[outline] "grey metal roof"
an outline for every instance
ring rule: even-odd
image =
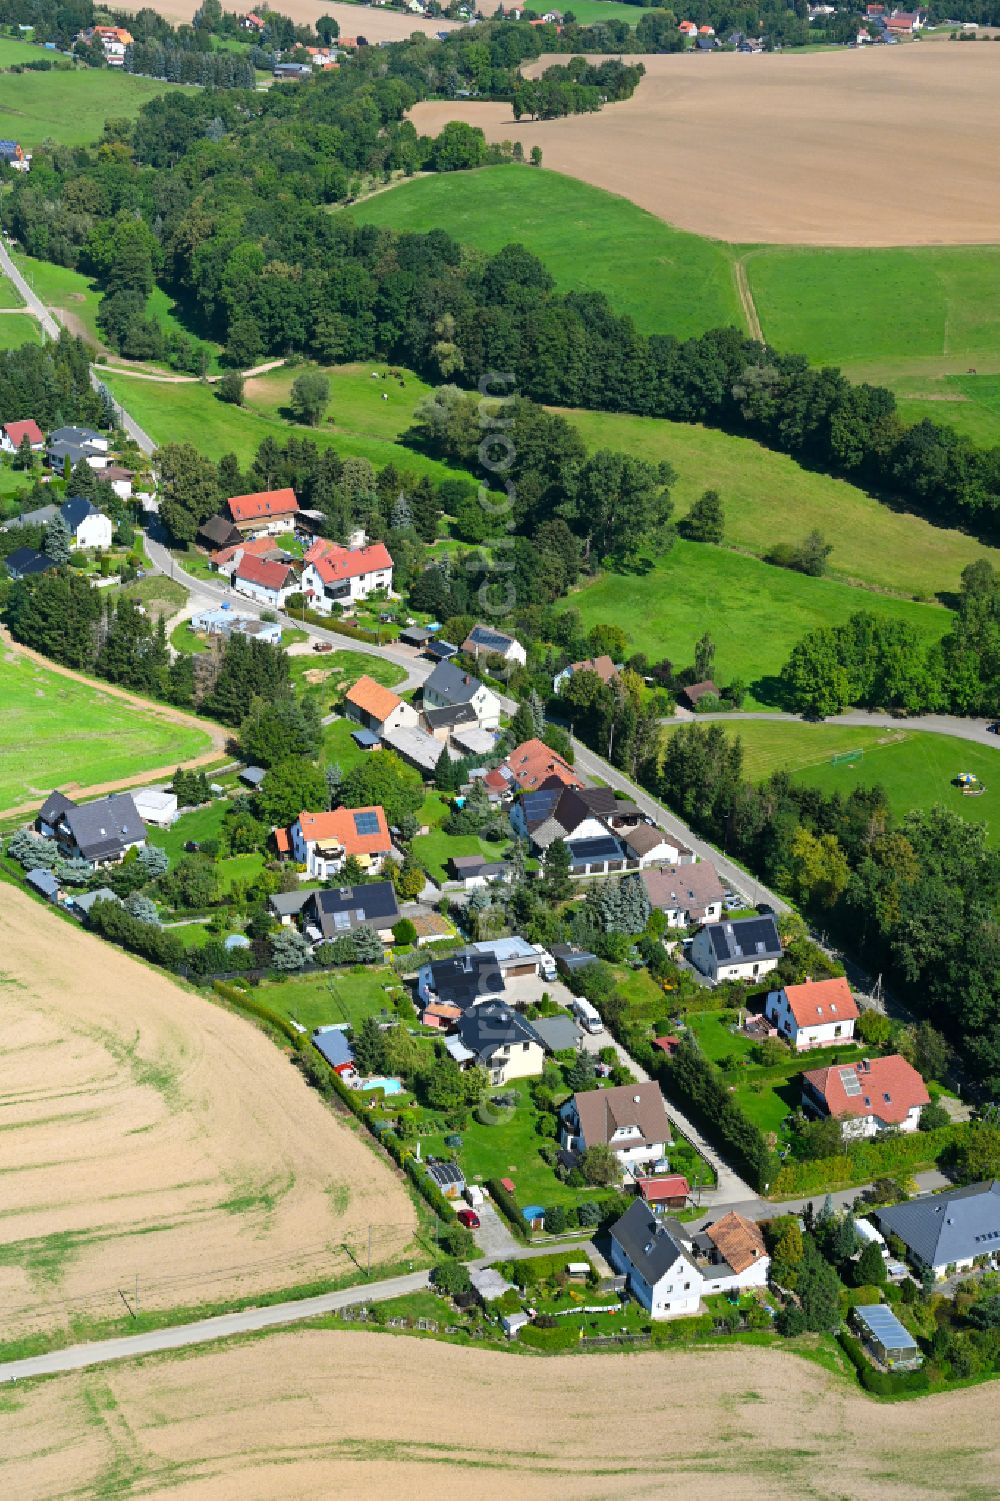
[[[293,916],[298,915],[314,893],[312,889],[307,888],[284,893],[274,893],[269,898],[269,904],[272,910],[279,916]]]
[[[917,1342],[891,1309],[882,1303],[873,1305],[857,1305],[854,1310],[855,1316],[885,1350],[918,1350]]]
[[[556,1016],[535,1019],[531,1025],[547,1050],[552,1053],[577,1048],[580,1033],[576,1023],[568,1016]]]
[[[438,707],[427,706],[424,710],[424,716],[431,729],[440,728],[452,728],[465,724],[475,725],[477,721],[476,714],[470,703],[461,703]]]
[[[260,786],[266,774],[264,768],[256,766],[246,766],[239,774],[239,779],[246,784],[253,787]]]
[[[354,1062],[353,1051],[342,1028],[332,1026],[315,1029],[312,1038],[313,1044],[325,1059],[334,1067]]]
[[[17,526],[38,525],[46,525],[55,517],[59,508],[53,504],[49,504],[30,511],[21,513],[15,517],[9,519],[4,525],[4,530]]]
[[[654,1216],[643,1200],[637,1199],[612,1226],[611,1233],[632,1264],[651,1287],[659,1282],[685,1254],[679,1236],[670,1229],[670,1221]]]
[[[394,728],[384,727],[381,733],[382,744],[394,751],[419,770],[433,771],[444,752],[444,745],[419,728],[404,726],[398,726]]]
[[[73,906],[85,914],[89,914],[92,907],[99,901],[108,901],[121,902],[116,893],[105,885],[92,891],[80,895],[73,898]]]
[[[55,898],[60,890],[58,881],[51,871],[40,868],[36,868],[27,872],[25,878],[26,882],[42,894],[50,898]]]
[[[707,930],[716,958],[721,961],[734,961],[761,958],[780,958],[782,950],[774,918],[770,916],[755,917],[715,923],[708,925]]]
[[[404,644],[421,646],[429,640],[433,633],[424,627],[418,626],[404,628],[400,631],[398,639]]]
[[[372,749],[380,744],[380,737],[372,731],[367,729],[359,729],[352,732],[352,738],[361,749]]]
[[[131,793],[119,793],[68,809],[62,814],[62,820],[84,858],[95,860],[111,857],[129,846],[145,840],[146,830]]]
[[[873,1213],[883,1234],[896,1233],[919,1260],[932,1267],[946,1266],[951,1263],[1000,1250],[1000,1181],[979,1183],[944,1193],[910,1201]]]
[[[471,674],[463,671],[449,661],[440,661],[427,679],[424,686],[425,693],[429,690],[452,705],[469,703],[481,686],[480,680]]]

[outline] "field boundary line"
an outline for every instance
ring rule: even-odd
[[[737,292],[751,338],[764,344],[765,340],[746,270],[746,256],[737,256],[732,262],[734,280]]]

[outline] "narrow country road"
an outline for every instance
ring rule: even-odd
[[[4,240],[0,237],[0,268],[18,290],[28,310],[37,320],[49,338],[58,339],[60,330],[58,325],[45,306],[37,296],[15,264]]]
[[[1000,735],[991,733],[989,727],[995,720],[961,718],[954,716],[933,714],[905,717],[864,710],[853,710],[823,719],[822,724],[925,732],[949,736],[996,749],[1000,748]],[[697,714],[684,719],[684,723],[757,721],[811,723],[801,717],[790,713],[776,711],[735,711],[729,712]],[[678,718],[666,718],[661,723],[672,725],[681,722]]]

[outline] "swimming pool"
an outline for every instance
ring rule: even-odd
[[[362,1086],[362,1090],[381,1088],[387,1096],[404,1092],[403,1085],[399,1079],[379,1076],[367,1080]]]

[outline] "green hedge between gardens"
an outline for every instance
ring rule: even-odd
[[[796,1197],[867,1183],[881,1177],[913,1172],[933,1165],[950,1147],[959,1142],[968,1131],[968,1126],[953,1124],[930,1132],[915,1132],[894,1137],[858,1142],[848,1154],[784,1164],[770,1188],[775,1197]]]
[[[703,1314],[695,1316],[665,1321],[654,1321],[651,1325],[651,1338],[654,1346],[658,1346],[691,1343],[708,1336],[713,1333],[715,1321],[713,1314]]]
[[[854,1366],[862,1387],[873,1394],[888,1396],[924,1391],[928,1388],[928,1378],[925,1370],[889,1373],[879,1371],[870,1363],[859,1340],[845,1331],[841,1331],[837,1337],[842,1347]]]
[[[520,1330],[518,1339],[521,1344],[547,1352],[561,1352],[577,1347],[580,1340],[580,1330],[578,1326],[564,1322],[553,1328],[529,1324]]]
[[[498,1179],[490,1179],[486,1186],[497,1209],[516,1237],[524,1243],[529,1243],[532,1238],[514,1196],[505,1189]]]
[[[214,981],[212,987],[215,993],[237,1008],[259,1018],[277,1030],[296,1046],[300,1043],[301,1038],[287,1018],[273,1010],[238,987],[223,981]]]
[[[374,644],[378,642],[378,635],[374,631],[342,622],[331,616],[325,615],[308,608],[303,610],[295,607],[294,611],[286,612],[286,617],[292,621],[310,624],[349,638]]]

